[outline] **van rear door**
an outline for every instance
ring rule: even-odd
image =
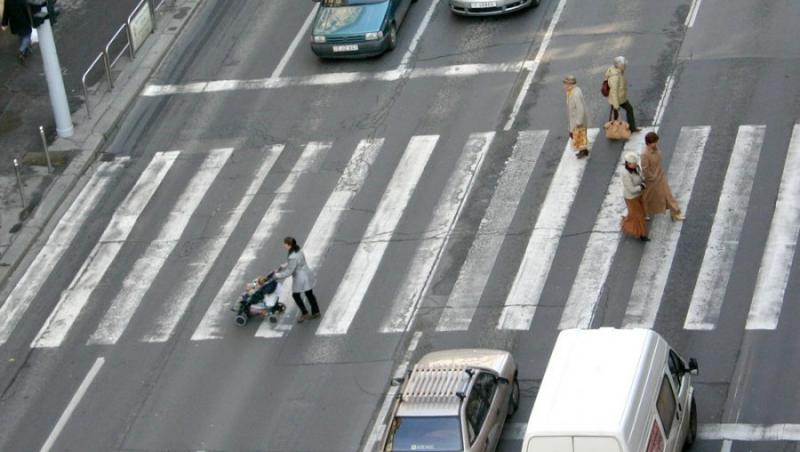
[[[572,437],[533,437],[528,442],[526,452],[573,452],[572,443]]]
[[[573,437],[535,437],[530,439],[526,452],[623,452],[618,442],[614,437],[581,436]]]

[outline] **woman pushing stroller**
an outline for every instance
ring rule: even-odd
[[[301,323],[309,319],[319,319],[321,315],[313,290],[314,280],[313,274],[306,261],[305,256],[294,237],[286,237],[283,242],[284,246],[287,250],[288,254],[288,258],[286,263],[282,265],[276,270],[274,275],[278,280],[282,280],[291,276],[293,278],[292,285],[292,296],[294,300],[301,312],[297,319],[297,323]],[[311,309],[310,314],[302,299],[302,294],[305,294]]]

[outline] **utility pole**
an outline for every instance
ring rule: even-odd
[[[73,136],[74,131],[68,101],[64,85],[61,68],[59,61],[51,23],[55,23],[58,13],[55,6],[55,0],[28,0],[32,15],[33,24],[37,29],[39,37],[39,46],[47,82],[50,100],[56,124],[56,131],[59,137],[65,138]]]

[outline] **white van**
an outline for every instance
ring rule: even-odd
[[[697,361],[691,358],[688,363],[675,352],[660,335],[650,330],[602,328],[593,330],[564,330],[559,335],[549,362],[529,420],[521,452],[675,452],[689,447],[695,439],[697,430],[697,413],[690,376],[698,373]]]

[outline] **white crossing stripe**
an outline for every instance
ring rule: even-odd
[[[621,219],[626,211],[623,193],[622,175],[625,153],[630,152],[638,152],[644,145],[644,136],[653,129],[649,128],[633,135],[625,145],[609,185],[587,244],[559,324],[559,329],[586,328],[590,326],[598,306],[621,240]]]
[[[437,325],[437,331],[460,331],[467,330],[477,307],[491,271],[494,266],[507,232],[515,213],[521,197],[527,186],[548,134],[547,130],[521,131],[512,153],[501,176],[479,227],[475,239],[459,272],[458,277]]]
[[[268,147],[262,154],[260,163],[251,178],[248,186],[236,207],[231,211],[229,216],[219,233],[201,246],[197,253],[198,259],[188,266],[192,270],[183,278],[177,282],[177,287],[173,289],[162,305],[157,322],[153,329],[143,337],[142,342],[165,342],[171,337],[190,303],[196,296],[199,289],[245,213],[256,196],[260,187],[284,149],[284,145],[274,145]]]
[[[765,126],[740,126],[726,174],[702,263],[694,289],[684,327],[693,330],[709,330],[714,329],[720,314],[737,251],[741,234],[745,219],[765,134]]]
[[[409,270],[395,295],[390,313],[385,318],[379,330],[383,333],[394,333],[406,331],[410,325],[437,265],[461,213],[468,196],[490,146],[495,136],[494,132],[472,134],[467,141],[454,173],[450,178],[439,200],[426,232],[427,237],[420,243],[411,262]]]
[[[289,204],[290,199],[299,183],[301,177],[315,170],[321,164],[331,145],[330,143],[311,142],[306,145],[296,164],[295,168],[286,178],[276,192],[273,200],[265,213],[246,247],[226,279],[192,336],[192,340],[200,340],[219,339],[223,330],[224,322],[232,322],[228,308],[242,290],[246,282],[258,275],[247,273],[253,271],[259,274],[265,273],[265,269],[255,270],[250,267],[265,247],[270,246],[273,231],[283,216],[282,214]]]
[[[59,347],[80,313],[88,302],[91,294],[117,255],[137,221],[139,216],[153,196],[179,154],[179,151],[157,152],[147,167],[142,173],[134,186],[114,213],[103,234],[85,261],[67,289],[63,292],[58,303],[30,346],[37,348]]]
[[[777,327],[791,270],[800,230],[800,162],[800,123],[794,126],[784,167],[772,221],[757,278],[755,290],[745,329],[773,329]]]
[[[353,154],[348,164],[317,218],[303,246],[303,250],[310,267],[317,270],[322,266],[328,251],[333,241],[335,232],[343,216],[350,208],[353,200],[361,189],[369,174],[370,168],[374,163],[378,154],[384,143],[384,139],[365,139],[360,142]],[[280,300],[287,305],[287,311],[281,316],[278,324],[274,325],[267,322],[262,323],[256,333],[256,337],[281,337],[293,327],[298,309],[291,300],[292,286],[292,278],[288,277],[282,285],[283,291],[280,295]]]
[[[110,305],[97,329],[89,339],[88,344],[110,345],[117,342],[125,330],[129,321],[181,238],[182,234],[200,203],[233,152],[233,148],[223,148],[210,151],[177,200],[166,221],[162,226],[156,237],[137,260],[124,278],[119,292]]]
[[[109,184],[115,180],[130,158],[122,157],[110,162],[101,162],[87,183],[62,217],[34,259],[0,308],[0,346],[6,342],[44,284],[81,229],[90,212],[94,209],[99,199],[105,192]]]
[[[586,161],[575,157],[568,143],[553,177],[533,230],[529,239],[524,255],[497,325],[497,329],[506,330],[526,330],[530,327],[543,290],[571,209],[576,197],[586,166]],[[588,133],[589,142],[593,142],[598,134],[598,129],[590,129]]]
[[[671,222],[666,215],[653,218],[649,235],[653,240],[646,245],[640,263],[623,323],[624,327],[637,327],[652,328],[654,324],[666,285],[682,228],[682,222]],[[685,209],[689,206],[693,186],[703,155],[711,127],[685,127],[681,129],[669,169],[668,179],[677,202]]]
[[[346,333],[364,299],[366,293],[405,209],[408,204],[436,146],[439,135],[413,136],[385,191],[344,276],[316,332],[317,335],[340,335]]]

